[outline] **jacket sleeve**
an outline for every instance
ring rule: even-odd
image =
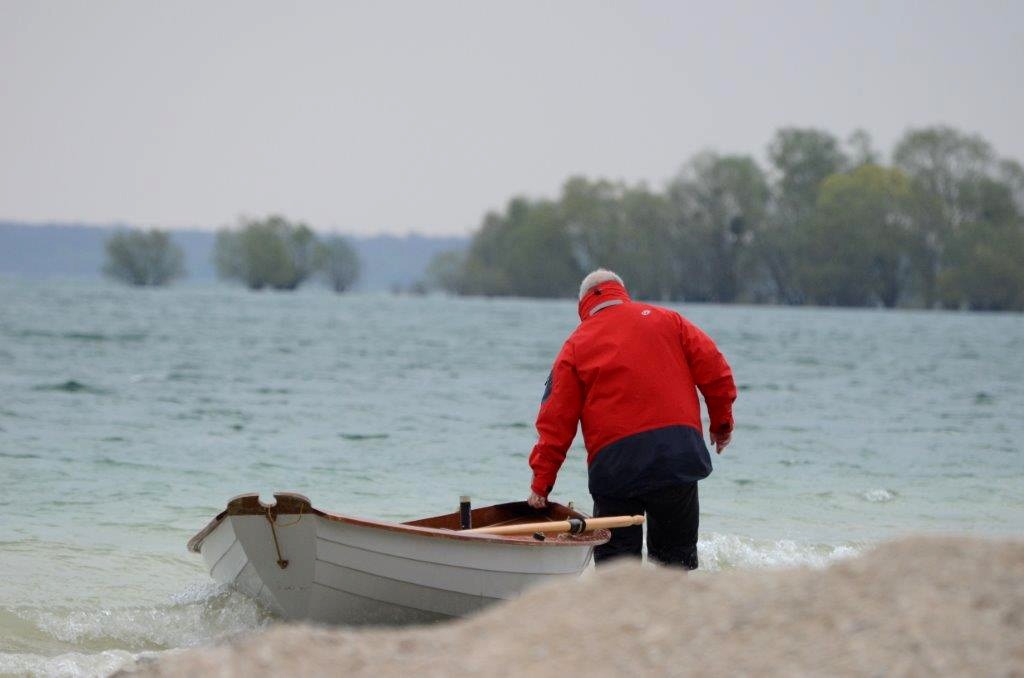
[[[731,368],[711,338],[698,327],[679,315],[683,348],[696,385],[704,397],[707,406],[712,431],[719,434],[730,433],[734,427],[732,412],[732,405],[737,396],[737,392]]]
[[[529,464],[533,471],[532,490],[541,496],[547,497],[554,485],[557,474],[564,461],[568,450],[576,434],[583,403],[583,390],[573,362],[573,349],[571,343],[565,342],[550,373],[536,422],[539,438],[529,457]]]

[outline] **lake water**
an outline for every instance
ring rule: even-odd
[[[137,656],[195,644],[267,623],[267,615],[244,597],[212,585],[199,557],[186,553],[184,543],[236,493],[297,489],[328,510],[397,521],[456,510],[459,494],[471,494],[476,505],[522,499],[528,492],[527,456],[535,438],[532,424],[552,358],[577,321],[573,302],[333,295],[315,288],[294,293],[254,293],[223,286],[138,290],[87,282],[30,282],[0,279],[0,673],[105,674]],[[803,564],[819,566],[898,533],[943,532],[1020,536],[1024,525],[1024,315],[1006,315],[681,305],[676,307],[715,338],[733,366],[740,389],[735,440],[702,486],[701,560],[706,570]],[[583,449],[577,440],[552,497],[589,507]]]

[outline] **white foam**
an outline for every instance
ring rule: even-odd
[[[194,585],[172,598],[169,605],[158,606],[35,612],[30,619],[40,630],[63,642],[78,643],[86,641],[109,640],[120,646],[132,649],[188,647],[261,627],[268,622],[269,616],[256,602],[240,593],[213,585]]]
[[[177,605],[201,604],[223,595],[230,593],[230,588],[212,581],[198,581],[190,584],[182,591],[171,596],[171,603]]]
[[[861,493],[860,497],[865,500],[874,503],[886,503],[895,500],[897,496],[896,492],[884,488],[882,489],[874,489]]]
[[[700,568],[711,571],[742,568],[777,568],[802,566],[811,567],[824,567],[837,560],[857,555],[860,549],[852,545],[807,544],[789,540],[758,540],[726,534],[711,533],[702,535],[698,545]]]

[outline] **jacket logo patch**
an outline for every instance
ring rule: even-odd
[[[542,398],[541,402],[544,403],[548,399],[552,391],[553,369],[549,374],[545,383],[545,389]]]
[[[648,316],[651,314],[651,310],[650,309],[646,309],[641,312],[642,317],[643,316]]]

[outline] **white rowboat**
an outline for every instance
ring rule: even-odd
[[[607,541],[610,535],[605,528],[577,535],[496,535],[460,530],[460,512],[397,524],[356,518],[315,509],[306,497],[295,493],[277,493],[273,504],[262,503],[257,494],[244,494],[229,500],[227,507],[187,543],[190,551],[201,554],[216,582],[233,586],[287,619],[333,624],[401,624],[427,622],[466,615],[499,601],[514,597],[531,585],[578,577],[590,561],[594,547]],[[554,503],[541,510],[531,509],[524,501],[474,509],[471,513],[473,528],[586,518],[570,508]]]

